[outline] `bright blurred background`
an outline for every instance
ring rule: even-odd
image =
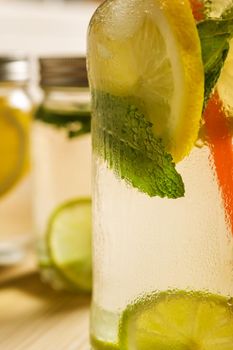
[[[86,33],[90,19],[94,11],[101,1],[75,0],[0,0],[0,54],[18,53],[22,52],[28,54],[35,60],[37,56],[60,55],[66,56],[69,55],[83,55],[86,51]],[[33,72],[32,81],[37,80],[37,69],[34,65],[32,68]]]
[[[42,104],[43,99],[47,101],[44,105],[57,103],[57,110],[67,116],[62,108],[67,104],[80,118],[80,112],[75,109],[87,107],[90,96],[87,85],[83,86],[83,78],[84,67],[83,63],[70,61],[68,65],[76,77],[76,87],[79,82],[82,89],[77,91],[72,86],[72,91],[63,87],[58,91],[39,86],[39,57],[82,57],[86,55],[86,40],[88,24],[95,10],[102,1],[72,0],[0,0],[0,196],[0,350],[40,350],[44,348],[50,350],[80,350],[88,348],[88,327],[90,296],[70,294],[66,291],[58,291],[43,283],[45,278],[39,277],[35,246],[36,236],[32,225],[31,200],[36,197],[31,181],[31,173],[26,153],[30,151],[27,142],[27,137],[33,139],[33,135],[29,131],[37,123],[39,128],[38,137],[41,146],[36,148],[41,155],[38,172],[40,181],[39,195],[43,194],[46,198],[41,206],[43,211],[45,201],[49,201],[49,196],[55,196],[55,187],[58,194],[66,190],[66,184],[70,184],[70,190],[74,199],[79,190],[76,184],[80,168],[82,168],[85,179],[90,177],[90,171],[85,170],[85,165],[90,157],[90,129],[81,138],[67,139],[67,130],[36,120],[36,111]],[[15,227],[19,228],[18,221],[23,221],[23,215],[28,224],[26,239],[30,244],[26,251],[28,256],[14,260],[7,260],[5,255],[9,254],[15,244],[4,228],[14,228],[13,237],[15,234]],[[9,66],[14,70],[14,64],[21,70],[27,63],[12,63],[1,61],[1,56],[11,56],[19,55],[19,61],[25,55],[30,58],[30,73],[29,92],[27,96],[28,85],[23,82],[19,83],[6,80],[4,76]],[[9,179],[14,175],[17,179],[16,186],[12,186],[6,194],[1,195],[1,182],[5,175]],[[62,72],[64,61],[58,63],[58,75]],[[22,174],[16,174],[19,170],[16,165],[25,167]],[[75,64],[80,65],[80,77],[76,71]],[[87,118],[83,125],[89,124]],[[49,280],[55,277],[49,274]],[[82,126],[82,121],[75,126]],[[76,180],[71,180],[70,173]]]

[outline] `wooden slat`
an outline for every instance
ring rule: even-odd
[[[0,350],[89,350],[88,335],[89,309],[90,297],[60,292],[56,292],[41,283],[37,274],[33,274],[10,282],[0,287]]]

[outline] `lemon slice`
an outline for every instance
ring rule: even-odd
[[[163,350],[233,350],[233,323],[232,302],[223,297],[214,295],[195,292],[172,292],[172,291],[153,295],[141,300],[135,304],[128,307],[124,313],[121,321],[120,330],[120,350],[150,350],[154,349]]]
[[[148,119],[152,122],[155,135],[163,139],[167,151],[171,153],[175,162],[182,160],[191,150],[197,138],[202,112],[204,93],[204,75],[199,38],[189,1],[151,0],[117,0],[113,2],[107,2],[99,9],[91,22],[89,40],[89,75],[92,88],[96,90],[101,90],[117,96],[134,96],[136,101],[143,100],[142,108]]]
[[[91,245],[91,199],[75,199],[77,200],[70,201],[60,206],[52,215],[49,224],[47,235],[49,251],[52,263],[62,276],[76,289],[89,292],[92,286]]]
[[[29,149],[28,145],[29,141],[29,126],[30,120],[29,115],[19,110],[10,107],[2,101],[0,101],[0,196],[4,194],[14,186],[27,170],[29,165]]]
[[[217,88],[221,99],[225,105],[230,111],[232,114],[233,110],[233,38],[230,43],[230,50],[229,52],[222,71],[218,82]]]

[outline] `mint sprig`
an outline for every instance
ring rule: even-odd
[[[94,152],[107,162],[108,167],[113,170],[118,177],[124,180],[129,184],[152,197],[156,196],[172,198],[176,198],[184,196],[184,185],[181,177],[176,170],[171,156],[166,152],[161,139],[155,137],[152,131],[152,125],[139,110],[129,99],[115,96],[99,91],[93,94],[93,107],[94,112],[92,118],[93,146]]]
[[[202,50],[202,57],[204,66],[205,76],[205,95],[204,104],[205,106],[218,80],[223,66],[227,57],[229,50],[229,42],[233,35],[233,17],[231,17],[231,12],[228,10],[221,19],[209,19],[198,23],[197,27],[201,44]]]

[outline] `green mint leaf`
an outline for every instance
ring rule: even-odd
[[[209,19],[199,23],[197,26],[201,43],[202,51],[202,57],[204,66],[205,76],[205,98],[204,102],[206,104],[217,82],[226,59],[229,49],[229,42],[233,34],[233,18],[229,14],[229,12],[227,12],[224,19]]]
[[[71,138],[77,137],[90,132],[91,128],[91,115],[90,111],[80,110],[82,111],[68,112],[66,113],[57,111],[49,110],[41,106],[38,109],[35,115],[36,119],[59,128],[66,128],[68,137]]]
[[[99,91],[93,94],[93,115],[92,119],[93,147],[95,153],[106,161],[108,166],[119,178],[124,179],[127,183],[152,197],[156,196],[172,198],[176,198],[184,196],[184,185],[181,177],[177,172],[171,156],[166,152],[161,139],[155,137],[152,131],[152,125],[129,99],[115,96]]]

